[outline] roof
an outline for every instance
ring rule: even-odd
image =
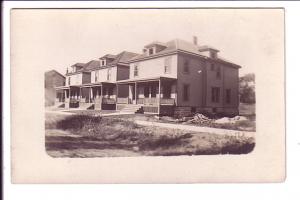
[[[100,67],[100,61],[98,60],[92,60],[90,61],[84,65],[84,71],[88,70],[92,70],[92,69]]]
[[[198,51],[202,52],[200,51],[213,50],[219,52],[219,50],[211,46],[206,45],[200,46],[199,47]]]
[[[105,58],[113,59],[117,57],[116,55],[108,54],[105,55],[101,57],[100,58],[100,59]]]
[[[158,57],[167,54],[177,53],[178,51],[182,51],[190,53],[195,54],[204,58],[209,58],[202,53],[201,50],[207,49],[211,49],[217,51],[219,51],[217,49],[207,45],[199,46],[187,41],[179,39],[175,39],[165,43],[166,47],[166,48],[162,50],[155,54],[150,55],[144,54],[146,53],[138,55],[129,60],[129,62],[135,62],[140,60],[149,59],[154,57]],[[233,64],[235,63],[229,61],[222,58],[216,58],[218,59],[214,59],[214,60],[227,63],[233,65],[240,67],[239,65]]]
[[[64,78],[65,78],[65,76],[55,70],[51,70],[46,72],[45,71],[45,76],[49,76],[58,75]]]
[[[77,66],[82,67],[86,64],[84,63],[76,63],[70,67]]]
[[[142,78],[137,78],[122,80],[117,81],[117,83],[126,83],[137,82],[141,82],[156,81],[164,79],[165,80],[177,80],[177,79],[173,77],[163,76],[158,76],[154,77]]]
[[[131,52],[125,51],[124,51],[120,53],[116,56],[115,60],[108,64],[109,65],[115,65],[119,63],[126,63],[131,59],[136,56],[139,55],[139,54]]]
[[[166,48],[166,44],[158,41],[153,41],[155,42],[151,42],[151,43],[144,46],[146,48],[147,48],[157,45],[161,46],[165,46]]]

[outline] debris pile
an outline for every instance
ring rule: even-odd
[[[232,118],[224,117],[214,121],[216,122],[214,123],[222,124],[229,123],[233,124],[239,121],[243,121],[247,120],[247,118],[243,116],[236,116]]]
[[[177,122],[193,123],[198,124],[208,124],[213,122],[214,120],[209,118],[202,114],[198,113],[197,113],[192,117],[184,117],[180,119],[177,120]]]
[[[194,119],[188,120],[193,123],[208,124],[213,122],[214,120],[209,118],[202,114],[196,113],[193,118]]]

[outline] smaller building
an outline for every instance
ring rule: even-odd
[[[62,95],[60,93],[56,93],[55,87],[57,87],[65,85],[65,77],[61,74],[55,70],[53,70],[45,72],[45,78],[44,76],[45,84],[45,106],[53,106],[55,103],[55,99],[57,98],[61,98],[58,96]]]

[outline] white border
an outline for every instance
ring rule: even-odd
[[[300,166],[299,160],[300,146],[300,133],[298,129],[299,119],[298,113],[300,113],[299,104],[300,100],[299,89],[299,82],[300,66],[298,62],[300,41],[299,42],[300,31],[299,27],[300,11],[300,2],[3,2],[3,19],[2,17],[4,35],[3,36],[4,47],[3,54],[3,79],[4,83],[3,92],[3,120],[4,162],[4,199],[56,199],[87,199],[91,197],[97,198],[120,199],[128,198],[133,199],[185,199],[196,198],[223,199],[227,197],[231,199],[235,199],[252,200],[257,198],[278,199],[298,199],[300,195],[299,189],[299,184],[300,176],[299,172]],[[287,106],[287,176],[285,183],[277,184],[220,184],[166,185],[90,185],[14,185],[10,183],[10,94],[10,60],[9,41],[9,13],[10,9],[19,7],[36,8],[45,7],[58,8],[58,7],[65,8],[70,7],[74,8],[107,7],[161,7],[170,6],[175,7],[247,7],[285,7],[286,11],[286,50]]]

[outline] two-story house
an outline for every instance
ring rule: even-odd
[[[234,115],[238,113],[238,107],[239,103],[238,96],[238,73],[240,66],[220,58],[218,54],[219,50],[208,46],[199,46],[195,37],[193,43],[177,39],[164,43],[158,42],[154,42],[145,46],[143,50],[143,54],[136,56],[128,61],[130,68],[129,79],[117,81],[117,88],[127,88],[125,92],[123,91],[121,96],[118,92],[117,110],[134,111],[141,111],[145,113],[149,113],[183,115],[188,115],[192,112],[213,113],[221,113],[229,115]]]
[[[138,54],[130,52],[124,51],[117,55],[108,54],[102,57],[97,60],[93,60],[87,63],[77,63],[71,66],[71,71],[67,70],[66,77],[66,82],[65,86],[60,87],[56,87],[57,93],[64,93],[63,98],[59,98],[57,102],[64,103],[64,108],[71,108],[92,109],[116,109],[116,81],[130,78],[129,77],[129,66],[127,62],[131,58],[136,56]]]

